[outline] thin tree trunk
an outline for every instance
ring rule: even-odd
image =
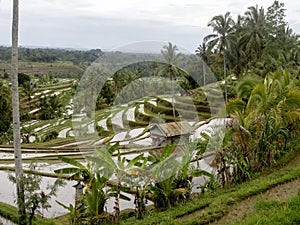
[[[120,201],[121,185],[121,180],[118,181],[117,189],[116,193],[115,202],[114,211],[115,209],[114,222],[116,222],[117,223],[119,219],[120,215]]]
[[[224,68],[223,66],[224,72],[224,86],[225,98],[225,102],[226,104],[228,99],[227,92],[227,86],[226,71],[226,63],[225,54],[225,50],[223,53],[223,64]]]
[[[27,224],[26,223],[25,198],[24,193],[23,175],[22,162],[20,136],[20,123],[19,104],[18,81],[18,36],[19,4],[19,0],[13,0],[13,11],[12,34],[12,58],[11,64],[12,86],[12,97],[13,119],[13,129],[14,145],[15,167],[16,182],[17,196],[18,214],[19,218],[19,224],[23,225]]]
[[[203,77],[203,86],[207,85],[206,84],[206,74],[205,65],[203,60],[202,58],[202,63]]]
[[[174,120],[175,123],[176,121],[176,117],[175,108],[174,93],[174,84],[173,75],[170,68],[169,69],[169,73],[171,80],[171,89],[172,95],[171,93],[172,97],[172,108]]]

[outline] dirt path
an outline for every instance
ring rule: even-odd
[[[215,225],[228,224],[235,221],[242,221],[246,216],[254,211],[256,203],[261,200],[274,200],[285,201],[291,197],[295,196],[300,190],[300,178],[295,180],[275,187],[261,194],[251,197],[232,206],[229,213],[220,220],[214,222],[209,224]],[[294,166],[300,166],[300,153],[298,156],[287,165]]]

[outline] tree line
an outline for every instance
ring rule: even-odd
[[[69,61],[75,63],[73,64],[78,64],[82,62],[92,62],[96,60],[102,53],[101,49],[92,49],[87,51],[79,50],[70,50],[54,48],[33,48],[19,47],[19,60],[23,61],[38,62],[46,62]],[[6,61],[10,61],[11,55],[11,47],[0,46],[0,60]]]
[[[249,7],[243,15],[239,15],[234,21],[229,11],[222,15],[215,16],[209,21],[208,26],[212,28],[213,33],[204,37],[203,41],[196,50],[196,54],[200,56],[212,69],[217,77],[221,79],[223,73],[226,78],[226,72],[240,77],[252,71],[264,77],[269,72],[275,71],[279,67],[290,71],[295,75],[299,76],[298,68],[300,64],[300,49],[299,34],[294,33],[286,21],[286,17],[284,4],[276,0],[266,11],[263,7],[253,6]]]

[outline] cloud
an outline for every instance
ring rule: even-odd
[[[53,47],[70,47],[110,49],[123,44],[148,40],[171,41],[192,51],[202,42],[202,38],[212,31],[207,26],[208,21],[215,15],[223,14],[228,11],[232,12],[233,19],[239,14],[244,14],[248,7],[256,4],[251,0],[219,0],[215,1],[205,0],[188,0],[184,1],[180,0],[132,0],[128,1],[116,0],[108,0],[110,1],[98,0],[27,0],[25,1],[20,1],[20,43],[23,45],[39,45]],[[6,44],[10,43],[12,0],[2,0],[0,4],[0,43]],[[286,0],[287,18],[294,30],[299,33],[300,29],[299,24],[299,1]],[[263,5],[265,9],[273,3],[273,0],[266,0],[257,4]]]

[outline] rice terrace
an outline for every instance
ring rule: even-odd
[[[78,225],[89,224],[287,224],[300,224],[300,54],[299,32],[293,30],[287,21],[289,10],[277,0],[267,6],[246,6],[238,16],[230,12],[213,16],[206,22],[209,32],[202,36],[202,42],[196,41],[198,47],[191,52],[175,42],[143,41],[122,45],[112,50],[106,50],[99,47],[84,49],[79,48],[35,47],[21,46],[18,41],[27,33],[17,32],[23,5],[14,0],[11,5],[12,28],[9,32],[12,36],[10,44],[0,43],[0,224]],[[79,12],[92,8],[78,6]],[[3,1],[0,6],[5,8],[7,3]]]

